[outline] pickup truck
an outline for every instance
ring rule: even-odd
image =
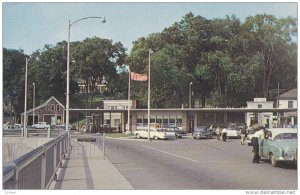
[[[153,128],[151,129],[150,130],[150,138],[153,139],[157,139],[155,140],[162,139],[174,139],[176,137],[174,132],[168,132],[167,130],[160,128]],[[148,138],[148,135],[149,133],[147,129],[140,129],[142,130],[138,130],[134,131],[134,136],[135,134],[136,138]]]

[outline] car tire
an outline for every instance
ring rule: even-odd
[[[271,163],[273,167],[277,167],[278,163],[275,159],[274,155],[271,153],[270,152],[270,157],[269,157],[271,161]]]
[[[160,139],[156,136],[152,137],[156,140]]]
[[[136,134],[136,136],[139,140],[141,138],[140,134]]]

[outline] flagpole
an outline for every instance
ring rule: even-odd
[[[130,95],[131,91],[131,74],[129,66],[128,67],[129,80],[128,83],[129,83],[128,90],[128,117],[127,121],[128,127],[128,131],[130,131],[130,101],[131,93]],[[131,134],[133,133],[132,131]]]
[[[149,65],[148,69],[149,73],[148,74],[148,139],[150,142],[150,92],[151,94],[150,85],[151,78],[150,63],[150,59],[151,55],[153,52],[150,48],[149,50],[149,63],[148,67]]]

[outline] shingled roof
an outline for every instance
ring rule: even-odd
[[[297,100],[297,88],[293,89],[285,93],[281,94],[278,98],[280,100]]]

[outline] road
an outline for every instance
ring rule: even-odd
[[[270,189],[293,190],[297,189],[297,168],[290,165],[283,165],[280,167],[272,167],[268,161],[263,161],[259,164],[252,164],[252,147],[240,144],[238,139],[230,139],[225,142],[215,140],[217,139],[199,140],[194,140],[191,138],[185,138],[173,140],[155,140],[151,141],[134,139],[130,140],[120,139],[106,139],[106,156],[135,189],[145,190],[149,189],[156,190],[173,190],[178,189],[182,190],[197,189],[234,189],[247,190]]]

